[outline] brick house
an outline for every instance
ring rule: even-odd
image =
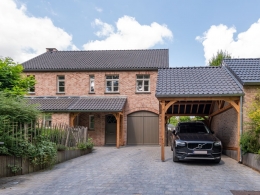
[[[48,48],[46,52],[22,64],[24,68],[24,74],[34,76],[37,82],[34,88],[30,89],[27,97],[32,104],[38,104],[38,108],[46,114],[42,121],[47,125],[61,123],[72,126],[87,126],[89,136],[93,138],[95,145],[103,145],[116,144],[118,148],[119,145],[142,144],[159,144],[159,122],[158,118],[159,110],[159,103],[155,96],[156,82],[157,78],[158,68],[165,68],[169,67],[168,56],[168,49],[138,50],[70,51],[59,51],[54,48]]]

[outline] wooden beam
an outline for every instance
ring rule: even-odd
[[[70,117],[69,121],[70,119],[69,123],[70,127],[74,127],[74,120],[77,116],[79,113],[70,113]]]
[[[214,107],[216,103],[216,101],[212,101],[210,108],[209,114],[211,114],[213,111]]]
[[[165,114],[165,116],[170,116],[168,117],[177,116],[208,116],[208,114]]]
[[[203,109],[203,115],[205,112],[206,104],[204,104]]]
[[[209,117],[212,117],[222,113],[222,112],[226,112],[225,111],[232,108],[232,105],[228,104],[230,105],[223,107],[225,108],[220,109],[209,115]]]
[[[180,101],[182,102],[177,102],[173,104],[176,105],[185,105],[200,104],[210,104],[213,102],[211,101],[195,101],[189,102],[191,101],[185,102],[187,101]]]
[[[177,102],[176,99],[175,101],[171,101],[166,104],[165,107],[165,113],[168,109],[168,108],[176,102]],[[164,104],[165,104],[165,103],[164,102]]]
[[[200,104],[198,104],[196,113],[198,113]]]
[[[238,113],[240,112],[239,102],[236,103],[235,101],[226,101],[229,103],[233,106]]]
[[[165,143],[164,139],[165,141],[165,113],[167,110],[165,105],[165,101],[162,101],[160,102],[162,111],[161,114],[161,161],[164,162],[165,160],[164,141]],[[169,104],[168,102],[167,106]]]
[[[120,114],[118,113],[116,114],[117,126],[117,132],[116,143],[116,147],[119,148],[120,146]]]

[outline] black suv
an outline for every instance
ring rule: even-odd
[[[180,160],[197,159],[203,159],[212,160],[217,163],[219,163],[221,159],[222,147],[222,143],[218,138],[213,135],[214,132],[207,128],[207,126],[202,122],[197,121],[193,122],[181,122],[177,125],[175,130],[173,130],[172,135],[172,139],[171,148],[173,152],[173,161],[175,162]]]

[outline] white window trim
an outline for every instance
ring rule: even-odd
[[[95,93],[95,76],[93,75],[89,75],[89,93]],[[93,81],[93,87],[94,91],[91,91],[91,81]],[[92,79],[92,77],[93,77],[93,78]]]
[[[57,75],[57,93],[65,93],[65,75]],[[60,84],[59,86],[60,83],[58,82],[63,81],[64,83],[64,91],[60,92],[62,91],[58,91],[60,90]],[[59,79],[60,76],[64,76],[64,79]]]
[[[89,128],[90,130],[94,130],[95,126],[95,120],[94,115],[89,115]],[[93,116],[94,124],[93,122],[93,127],[91,127],[91,119]]]
[[[119,75],[106,75],[106,79],[105,86],[106,93],[119,93]],[[111,91],[107,91],[107,81],[111,81],[112,85],[111,87]],[[114,91],[114,85],[113,81],[118,81],[118,85],[117,88],[118,86],[118,91]],[[107,79],[107,76],[118,76],[118,79],[112,79],[114,78],[110,79]]]
[[[136,91],[138,93],[145,93],[150,92],[150,75],[142,74],[144,75],[136,75]],[[138,91],[138,85],[137,87],[138,81],[142,81],[142,91]],[[148,81],[148,91],[144,91],[144,81]],[[149,76],[149,78],[137,78],[139,76]]]

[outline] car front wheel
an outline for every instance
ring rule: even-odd
[[[173,162],[176,162],[180,160],[176,157],[176,154],[175,147],[172,147],[173,151]]]

